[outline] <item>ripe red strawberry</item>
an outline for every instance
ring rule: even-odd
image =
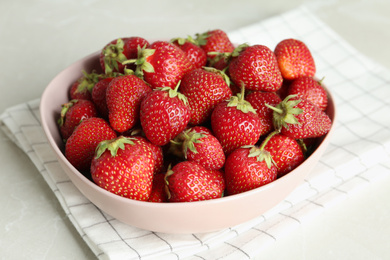
[[[218,170],[222,168],[225,162],[225,155],[221,145],[216,137],[212,135],[211,131],[207,128],[203,126],[195,126],[185,130],[175,139],[175,142],[181,144],[181,148],[183,152],[184,157],[189,161],[193,161],[201,165],[205,168],[211,170]]]
[[[140,135],[138,135],[131,133],[130,134],[126,133],[121,135],[130,138],[139,140],[143,142],[150,147],[155,163],[154,170],[154,174],[161,173],[159,172],[163,171],[164,165],[164,158],[163,151],[162,147],[153,144],[148,140],[144,137]]]
[[[225,179],[223,170],[221,169],[219,170],[208,170],[209,174],[214,175],[216,176],[216,180],[219,184],[220,185],[220,189],[223,191],[225,191],[226,187]]]
[[[317,106],[323,111],[325,111],[327,107],[328,99],[326,91],[320,82],[311,77],[300,77],[294,80],[293,80],[291,84],[288,89],[288,95],[297,95],[297,98],[302,99],[306,99],[310,101]]]
[[[205,68],[201,69],[196,69],[189,72],[184,75],[181,81],[180,88],[180,92],[187,97],[191,113],[190,124],[193,125],[198,125],[204,123],[209,120],[213,109],[219,103],[231,97],[232,93],[227,82],[228,78],[223,72],[212,68]]]
[[[91,93],[92,89],[97,82],[99,81],[100,77],[100,75],[93,72],[88,74],[84,70],[83,72],[83,76],[79,78],[76,82],[73,83],[69,90],[69,95],[70,99],[83,99],[92,100]]]
[[[141,37],[133,36],[134,37],[129,37],[125,43],[124,48],[125,52],[125,56],[129,59],[136,59],[138,55],[138,49],[141,48],[148,48],[150,44],[149,43],[147,40]]]
[[[331,120],[327,114],[312,103],[305,99],[298,99],[294,96],[289,95],[282,102],[275,107],[268,106],[274,110],[273,117],[274,115],[274,125],[275,129],[280,130],[282,134],[283,134],[295,139],[310,138],[319,137],[325,134],[329,131],[332,124]]]
[[[149,198],[152,188],[154,161],[150,147],[141,140],[121,136],[114,139],[101,142],[97,147],[95,156],[91,163],[91,175],[93,180],[98,186],[120,196],[136,200],[147,201]]]
[[[280,97],[274,92],[268,92],[254,91],[247,95],[246,99],[252,106],[255,110],[260,119],[261,125],[261,135],[265,135],[273,130],[273,110],[266,106],[265,104],[268,104],[272,106],[276,106],[278,104],[282,101]]]
[[[170,170],[166,174],[165,178],[168,189],[168,200],[171,202],[185,202],[206,200],[219,198],[223,196],[223,191],[221,188],[221,175],[218,175],[206,169],[202,166],[194,162],[184,161],[177,164]]]
[[[87,171],[90,169],[91,162],[95,152],[96,147],[101,141],[113,139],[117,136],[116,133],[105,120],[97,117],[93,117],[84,120],[78,125],[72,134],[68,139],[65,146],[65,155],[69,162],[77,169],[82,172]]]
[[[197,34],[197,41],[204,50],[206,53],[209,59],[215,58],[216,54],[214,53],[226,53],[233,52],[234,48],[234,46],[230,40],[228,36],[224,31],[220,29],[215,29],[217,30],[213,30],[205,32],[201,34]]]
[[[214,109],[211,116],[211,124],[213,132],[221,144],[225,153],[228,154],[240,147],[246,145],[254,145],[259,139],[261,131],[261,123],[259,118],[255,111],[248,101],[244,100],[244,90],[242,92],[230,98],[230,100],[219,103]]]
[[[243,86],[248,90],[256,90],[273,92],[278,90],[281,87],[283,79],[278,66],[275,55],[269,48],[263,45],[254,45],[252,46],[243,47],[241,51],[237,51],[232,58],[229,65],[229,74],[232,80],[236,85],[241,87]]]
[[[98,82],[95,85],[92,90],[91,94],[93,103],[94,103],[100,115],[104,118],[108,118],[108,110],[106,100],[106,91],[109,84],[112,81],[113,77],[107,77],[109,78],[102,79]]]
[[[177,91],[179,83],[174,90],[169,87],[161,88],[157,88],[145,96],[141,104],[140,113],[140,121],[145,135],[153,144],[161,146],[165,145],[185,129],[190,119],[190,109],[188,105],[187,99],[184,95]]]
[[[276,56],[279,67],[283,78],[290,80],[295,79],[299,77],[305,76],[314,77],[316,70],[315,63],[311,53],[307,46],[302,41],[295,39],[286,39],[278,43],[276,47],[274,52]]]
[[[138,51],[138,58],[135,62],[131,60],[124,63],[129,63],[136,62],[137,66],[136,75],[143,76],[144,80],[151,85],[152,88],[167,87],[174,89],[182,77],[188,70],[191,67],[190,62],[185,53],[177,46],[167,41],[156,41],[150,45],[147,49],[143,48]]]
[[[148,200],[150,202],[158,202],[156,203],[166,202],[168,201],[167,196],[167,194],[165,188],[165,174],[163,173],[158,173],[154,175],[153,180],[152,188],[151,193]]]
[[[120,76],[113,79],[106,90],[106,100],[109,113],[109,122],[113,129],[121,133],[131,129],[139,120],[139,113],[141,101],[146,95],[148,93],[152,91],[150,87],[141,79],[134,75],[127,75],[125,76]]]
[[[267,163],[268,159],[264,158],[270,155],[267,152],[256,147],[251,148],[247,147],[245,148],[239,148],[234,151],[226,158],[225,169],[225,179],[228,195],[233,195],[254,189],[260,187],[273,181],[277,178],[277,167],[272,163]]]
[[[290,137],[286,136],[282,134],[276,134],[271,137],[265,144],[264,149],[269,152],[275,164],[278,169],[278,177],[283,176],[291,171],[301,164],[305,159],[303,152],[301,147],[296,140]]]
[[[172,40],[172,43],[180,48],[186,55],[191,65],[189,69],[188,67],[188,71],[206,66],[207,61],[207,57],[206,53],[197,43],[192,37],[188,37],[187,39],[181,38],[177,38]]]
[[[234,56],[238,56],[239,52],[241,52],[245,47],[249,47],[248,46],[247,44],[241,44],[234,49],[233,52],[231,52],[217,53],[213,58],[209,58],[208,61],[208,66],[213,67],[217,69],[225,71],[227,70],[231,60]]]
[[[73,132],[76,127],[81,121],[91,117],[97,117],[98,113],[96,108],[92,101],[80,99],[82,100],[78,100],[74,99],[62,105],[61,114],[59,120],[58,118],[58,123],[60,128],[61,136],[65,142]]]

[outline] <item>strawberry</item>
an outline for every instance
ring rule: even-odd
[[[167,196],[167,194],[165,188],[165,174],[163,173],[158,173],[154,175],[153,180],[151,193],[148,200],[150,202],[158,202],[156,203],[166,202],[168,201]]]
[[[266,106],[265,104],[268,104],[272,106],[276,106],[278,104],[282,101],[280,97],[274,92],[266,92],[254,91],[247,95],[246,99],[252,106],[255,110],[260,119],[261,125],[261,135],[265,135],[273,130],[273,110]]]
[[[113,129],[121,133],[131,129],[139,120],[139,113],[141,101],[146,95],[148,93],[152,91],[150,87],[141,79],[134,75],[118,76],[112,80],[106,90],[106,100],[109,113],[109,122]]]
[[[90,101],[81,99],[79,100],[74,99],[62,105],[61,114],[58,122],[63,140],[66,141],[80,122],[85,119],[92,117],[97,117],[98,114],[95,105]]]
[[[236,50],[231,60],[228,68],[231,79],[236,85],[240,87],[244,86],[248,90],[256,90],[272,92],[276,91],[281,87],[283,80],[280,70],[279,70],[275,55],[269,48],[263,45],[254,45],[252,46],[243,46],[241,50]]]
[[[225,153],[228,154],[234,150],[244,145],[254,145],[259,139],[261,132],[261,123],[259,118],[255,111],[249,102],[244,99],[244,87],[242,91],[236,96],[231,97],[230,100],[219,103],[214,109],[211,116],[211,126],[214,134],[221,144]]]
[[[208,31],[201,34],[197,34],[197,38],[196,39],[202,48],[206,53],[209,59],[211,59],[215,57],[217,52],[218,53],[228,53],[233,52],[234,48],[235,48],[228,36],[223,30],[219,29],[215,29],[215,30]]]
[[[327,114],[311,102],[305,99],[298,99],[293,95],[288,96],[275,107],[267,105],[269,107],[274,110],[273,115],[274,126],[276,130],[278,130],[283,134],[295,139],[310,138],[319,137],[325,134],[329,131],[332,124],[331,120]]]
[[[191,66],[190,62],[185,53],[177,46],[167,41],[156,41],[149,46],[149,48],[139,48],[137,60],[129,60],[124,62],[123,64],[130,64],[135,62],[138,65],[135,72],[138,77],[143,77],[145,81],[149,83],[153,89],[160,87],[169,87],[174,89],[182,77],[188,70]]]
[[[207,128],[203,126],[195,126],[185,130],[175,139],[175,142],[181,144],[183,152],[184,158],[189,161],[193,161],[201,165],[205,168],[211,170],[218,170],[222,168],[225,162],[225,155],[221,145],[216,137],[212,135],[211,131]]]
[[[184,75],[181,81],[180,88],[180,92],[187,97],[191,113],[190,124],[193,125],[198,125],[202,124],[210,119],[212,111],[218,103],[231,97],[232,93],[231,89],[229,87],[228,77],[221,71],[211,68],[204,68],[202,69],[196,69],[189,72]]]
[[[171,89],[170,87],[156,88],[151,92],[146,95],[141,104],[140,113],[140,121],[145,135],[153,144],[161,146],[166,144],[184,130],[190,119],[190,111],[186,97],[177,90],[180,84],[178,84],[175,89]]]
[[[106,100],[106,91],[109,84],[112,81],[113,77],[107,77],[109,78],[102,79],[97,82],[93,88],[91,94],[92,100],[94,103],[100,115],[104,118],[108,118],[108,110]]]
[[[156,174],[162,171],[164,166],[164,158],[163,151],[162,147],[153,144],[148,140],[144,137],[139,135],[129,134],[122,134],[123,136],[139,140],[147,145],[148,145],[152,152],[153,157],[155,162],[154,169],[154,174]]]
[[[152,189],[154,161],[150,147],[143,141],[122,136],[111,140],[102,141],[97,147],[95,156],[91,163],[91,175],[93,180],[98,186],[120,196],[136,200],[144,201],[148,200]]]
[[[79,78],[76,82],[73,83],[69,90],[69,95],[70,99],[83,99],[92,100],[91,93],[92,89],[97,82],[99,81],[100,77],[100,75],[95,73],[96,72],[89,73],[85,73],[87,72],[83,71],[83,76]]]
[[[294,139],[290,137],[286,136],[282,134],[277,134],[272,136],[267,140],[265,146],[264,144],[264,149],[268,151],[272,158],[275,164],[278,169],[278,177],[283,176],[301,164],[305,159],[304,154],[301,147],[298,142]]]
[[[188,71],[206,66],[207,61],[207,57],[206,53],[191,36],[187,38],[176,38],[171,40],[172,43],[180,48],[185,54],[190,62],[191,65],[188,69]]]
[[[311,53],[307,46],[302,41],[295,39],[290,38],[282,41],[277,44],[274,51],[277,61],[279,67],[282,75],[284,79],[292,80],[304,76],[312,77],[315,75],[316,69],[315,63]]]
[[[292,81],[292,82],[287,91],[288,95],[297,95],[297,98],[302,99],[306,99],[310,101],[317,106],[323,111],[325,111],[327,107],[328,100],[327,93],[323,86],[321,84],[322,81],[317,81],[313,78],[304,76],[305,77],[300,77]]]
[[[277,178],[277,167],[270,161],[270,157],[268,152],[260,149],[255,146],[252,147],[243,147],[235,150],[226,158],[225,169],[225,179],[228,195],[233,195],[254,189],[260,187],[273,181]]]
[[[125,51],[125,56],[129,59],[136,59],[138,55],[138,49],[139,47],[144,48],[148,48],[150,44],[149,43],[147,40],[141,37],[133,36],[134,37],[129,37],[125,43],[124,47]]]
[[[138,55],[138,50],[141,48],[148,48],[150,45],[150,43],[145,39],[141,37],[137,37],[136,36],[132,37],[129,37],[125,43],[124,49],[125,51],[125,56],[126,56],[128,60],[137,59]],[[135,71],[136,69],[136,64],[129,64],[125,67]]]
[[[233,57],[238,56],[238,55],[244,48],[250,46],[246,44],[242,44],[238,46],[231,52],[217,53],[213,58],[209,58],[208,63],[209,66],[220,70],[227,71],[231,61]]]
[[[206,200],[219,198],[223,195],[221,175],[218,175],[211,171],[207,170],[202,166],[194,162],[184,161],[175,165],[172,169],[167,171],[165,177],[168,193],[168,200],[171,202],[185,202]]]
[[[113,139],[117,136],[116,133],[105,120],[97,117],[93,117],[84,120],[78,125],[72,134],[67,140],[65,147],[65,155],[69,162],[77,169],[82,172],[88,171],[97,146],[101,141]]]
[[[223,170],[221,169],[217,170],[208,170],[208,171],[210,175],[214,175],[216,180],[217,181],[219,185],[221,190],[224,191],[225,191],[226,187],[225,179]]]

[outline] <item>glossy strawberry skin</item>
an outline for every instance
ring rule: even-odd
[[[203,126],[196,126],[191,128],[189,132],[190,135],[194,133],[202,134],[202,137],[198,139],[198,142],[195,142],[194,145],[196,152],[190,150],[192,149],[186,149],[186,153],[185,155],[188,161],[193,161],[201,165],[205,168],[209,170],[218,170],[222,168],[225,162],[225,155],[222,147],[217,138],[213,135],[209,129]]]
[[[282,126],[281,133],[295,139],[312,138],[319,137],[325,135],[330,129],[332,124],[331,120],[327,114],[311,102],[307,100],[303,99],[298,99],[301,101],[295,107],[303,110],[303,113],[299,114],[295,116],[298,120],[299,124],[288,124],[288,128]]]
[[[205,69],[195,69],[185,74],[181,81],[180,88],[180,92],[187,97],[191,113],[190,124],[193,125],[199,125],[204,123],[210,119],[212,111],[217,104],[229,98],[233,93],[221,75],[214,72],[203,70]]]
[[[269,48],[263,45],[255,45],[246,47],[240,52],[238,56],[232,58],[229,67],[229,74],[233,82],[238,86],[243,86],[248,90],[253,90],[273,92],[278,90],[281,87],[283,80],[281,73],[279,69],[275,55]]]
[[[308,77],[304,76],[305,77],[300,77],[292,81],[288,89],[288,95],[297,95],[297,98],[306,99],[310,101],[317,106],[323,111],[325,111],[328,103],[328,99],[326,91],[321,84],[312,77]]]
[[[81,99],[92,100],[91,94],[88,90],[87,88],[80,88],[80,83],[81,79],[79,79],[79,80],[73,83],[70,88],[69,93],[69,98],[72,99]]]
[[[124,49],[125,51],[125,53],[124,53],[128,60],[129,59],[137,59],[138,55],[138,48],[144,48],[142,47],[148,48],[150,45],[150,43],[145,39],[141,37],[135,36],[131,37],[129,37],[125,43]],[[128,64],[126,67],[134,71],[136,70],[136,65],[134,64]]]
[[[105,120],[97,117],[93,117],[82,121],[76,128],[72,134],[68,139],[65,146],[65,155],[69,162],[77,169],[82,172],[88,171],[97,146],[101,141],[113,139],[117,136],[116,133]]]
[[[96,108],[92,101],[80,99],[81,100],[72,100],[67,103],[62,105],[61,117],[59,120],[60,130],[63,140],[67,140],[82,120],[93,117],[97,117],[98,113]]]
[[[278,169],[278,177],[281,177],[288,173],[294,169],[302,163],[305,159],[303,152],[301,147],[296,140],[287,136],[280,134],[272,136],[265,146],[264,149],[268,151],[272,157]]]
[[[302,41],[295,39],[286,39],[278,43],[274,50],[280,70],[284,79],[292,80],[304,76],[312,77],[315,75],[316,69],[315,63],[311,53],[307,46]]]
[[[185,161],[177,164],[172,168],[172,175],[167,175],[166,178],[170,195],[168,198],[170,202],[185,202],[207,200],[219,198],[223,196],[223,191],[221,188],[221,180],[219,176],[205,169],[205,168],[194,162]]]
[[[230,40],[227,34],[223,30],[219,29],[215,29],[204,33],[205,37],[205,43],[200,45],[206,53],[209,58],[212,58],[216,56],[214,54],[210,54],[208,53],[213,52],[224,53],[233,52],[234,48],[234,46]]]
[[[145,143],[151,149],[154,161],[155,161],[154,170],[154,174],[156,174],[162,171],[163,171],[164,163],[164,159],[163,150],[161,146],[156,145],[152,143],[144,137],[143,136],[135,135],[124,135],[124,136],[140,140],[140,141]]]
[[[179,42],[174,40],[173,44],[177,46],[184,52],[188,59],[191,65],[188,71],[190,71],[194,69],[203,68],[201,67],[206,66],[207,60],[207,56],[205,51],[199,46],[189,41],[185,41],[183,44],[179,44]]]
[[[108,118],[108,111],[106,99],[106,91],[109,85],[113,78],[111,77],[103,79],[96,83],[92,90],[91,94],[92,96],[92,100],[94,103],[100,115],[104,118]]]
[[[237,194],[257,188],[269,183],[273,181],[277,178],[277,169],[273,164],[269,169],[265,161],[259,161],[254,157],[248,157],[250,148],[239,148],[234,151],[227,157],[225,165],[225,176],[226,188],[228,195],[232,195]]]
[[[150,202],[160,203],[169,201],[168,200],[167,195],[165,189],[165,179],[164,181],[165,174],[161,173],[154,174],[152,188],[151,193],[148,200]]]
[[[154,49],[156,51],[154,53],[146,58],[146,61],[150,63],[154,68],[154,72],[150,72],[144,71],[144,77],[145,81],[149,83],[153,89],[160,87],[169,87],[174,89],[184,74],[191,67],[188,59],[184,52],[180,48],[173,44],[165,41],[156,41],[149,46],[150,49]]]
[[[252,112],[245,113],[239,110],[235,107],[228,107],[228,101],[223,101],[216,106],[211,115],[211,125],[214,134],[221,144],[226,155],[238,148],[245,145],[254,145],[259,139],[261,132],[261,123],[257,114]]]
[[[142,140],[134,139],[134,144],[124,144],[124,149],[119,149],[116,155],[113,157],[107,149],[99,158],[94,157],[91,163],[91,172],[92,178],[97,185],[104,189],[120,196],[136,200],[144,201],[148,200],[152,189],[154,162],[152,152],[149,147]]]
[[[254,91],[246,96],[246,100],[252,105],[260,119],[261,125],[261,134],[259,135],[264,135],[270,132],[274,129],[273,124],[273,110],[269,108],[264,104],[268,104],[272,106],[276,106],[278,104],[282,101],[280,97],[274,92],[266,92]]]
[[[138,52],[138,47],[142,48],[144,47],[148,48],[150,44],[147,40],[141,37],[133,36],[134,37],[129,37],[125,43],[124,47],[125,49],[125,54],[128,59],[133,59],[137,58]]]
[[[134,127],[139,120],[139,114],[141,101],[146,95],[148,93],[152,91],[150,87],[141,79],[133,75],[115,77],[110,83],[106,91],[106,100],[109,113],[109,121],[112,128],[120,133],[122,133]]]
[[[165,145],[185,129],[190,119],[190,109],[184,102],[177,97],[169,97],[168,92],[160,89],[156,89],[146,95],[141,104],[140,113],[140,119],[143,130],[146,136],[153,144],[161,146]]]

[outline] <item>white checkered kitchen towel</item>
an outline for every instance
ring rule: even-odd
[[[229,33],[231,41],[263,44],[273,49],[280,40],[291,37],[303,40],[311,50],[317,65],[317,74],[319,78],[326,76],[325,83],[334,95],[338,113],[337,128],[327,150],[318,164],[302,185],[277,206],[265,214],[249,222],[217,232],[201,234],[176,235],[151,232],[126,225],[99,210],[81,194],[64,173],[53,154],[40,125],[39,112],[39,99],[7,109],[0,117],[1,128],[31,159],[57,197],[66,213],[82,237],[99,259],[168,259],[248,259],[257,255],[268,245],[285,235],[305,221],[312,219],[330,206],[370,183],[390,175],[390,103],[385,97],[390,97],[390,72],[360,54],[305,8],[301,7],[283,14]]]

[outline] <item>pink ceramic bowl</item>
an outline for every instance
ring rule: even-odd
[[[297,187],[311,171],[318,161],[327,147],[334,129],[334,124],[329,132],[322,140],[315,152],[302,164],[288,174],[265,186],[240,194],[213,200],[183,203],[159,203],[143,202],[124,198],[113,194],[99,187],[85,177],[70,164],[63,154],[63,145],[56,121],[59,115],[61,105],[68,100],[68,90],[71,84],[81,76],[83,70],[89,72],[94,69],[99,70],[98,53],[94,53],[76,62],[57,75],[46,88],[41,98],[40,111],[43,129],[54,152],[63,169],[77,188],[93,203],[102,210],[110,215],[127,224],[151,231],[170,233],[196,233],[216,231],[248,221],[264,213],[279,203]],[[328,114],[334,123],[335,118],[335,106],[330,92],[329,94]]]

